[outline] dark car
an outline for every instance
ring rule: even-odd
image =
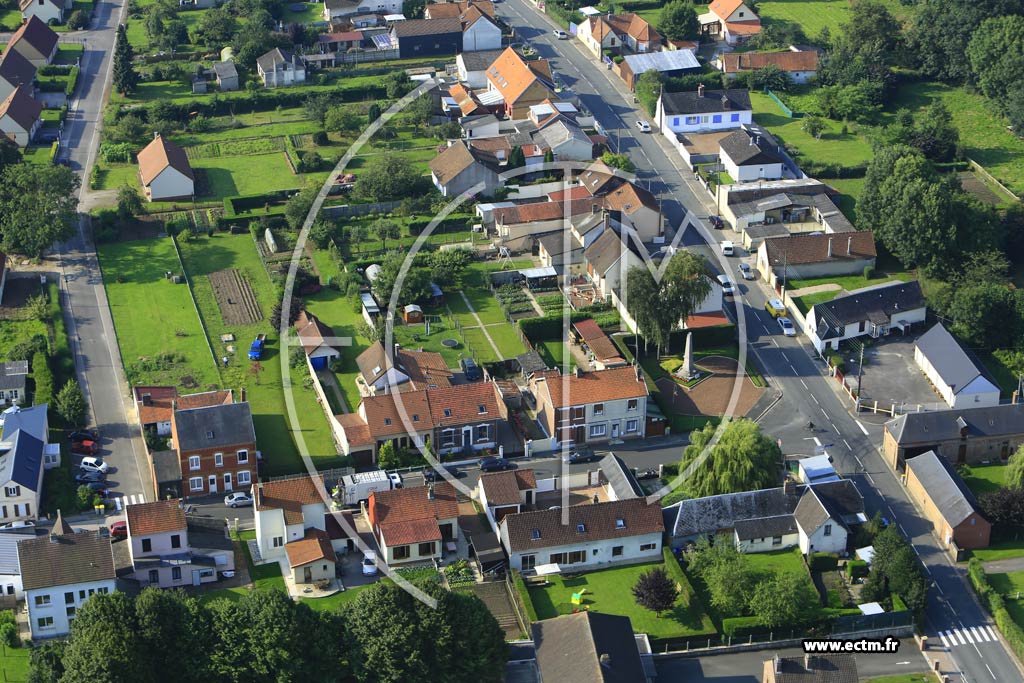
[[[106,480],[106,473],[98,471],[79,471],[74,477],[74,481],[79,484],[87,484],[97,482],[102,482]]]
[[[68,435],[68,439],[73,442],[90,441],[99,442],[99,433],[95,430],[81,430],[72,432]]]
[[[594,462],[600,459],[597,455],[592,452],[586,451],[584,452],[574,451],[563,457],[563,462],[567,464],[577,464]]]
[[[119,521],[110,525],[109,530],[111,538],[116,539],[123,539],[127,538],[127,525],[126,521]]]
[[[638,470],[636,473],[636,480],[645,480],[656,479],[660,477],[659,473],[657,469],[646,469],[642,470]]]
[[[90,482],[90,483],[83,484],[88,487],[88,488],[103,498],[109,497],[110,491],[104,482]]]
[[[709,221],[714,228],[719,229],[723,229],[724,225],[722,219],[718,216],[709,216]]]
[[[511,469],[513,468],[513,464],[503,458],[489,456],[479,460],[479,469],[483,472],[497,472]]]
[[[472,358],[467,357],[460,360],[460,367],[468,381],[476,381],[482,379],[483,376],[480,368]]]
[[[423,470],[423,475],[425,482],[431,483],[444,480],[444,476],[437,471],[436,469],[428,467]],[[452,478],[459,478],[467,475],[463,472],[459,471],[455,466],[445,466],[444,469]]]

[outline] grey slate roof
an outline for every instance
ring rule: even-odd
[[[41,441],[48,440],[47,432],[48,426],[47,416],[48,404],[42,404],[28,408],[23,408],[5,414],[3,426],[3,435],[10,435],[19,430],[30,434]]]
[[[748,89],[711,90],[707,88],[700,97],[697,91],[666,93],[662,95],[663,107],[666,115],[706,114],[711,113],[752,111]],[[728,103],[727,107],[723,102],[723,97]]]
[[[808,486],[797,507],[794,516],[798,525],[809,536],[830,518],[844,525],[850,523],[853,517],[864,512],[863,499],[851,480],[843,479],[838,481],[813,484]]]
[[[204,449],[250,444],[256,442],[249,402],[224,404],[184,410],[176,410],[174,416],[178,437],[177,447],[180,453]]]
[[[969,436],[982,436],[993,437],[1024,434],[1024,404],[1004,404],[1004,405],[958,410],[950,410],[909,413],[886,423],[885,428],[899,444],[936,443],[960,438],[961,421],[967,428]]]
[[[736,521],[734,527],[735,533],[740,541],[781,536],[796,533],[797,527],[793,514],[775,516]]]
[[[547,365],[536,351],[529,351],[519,355],[515,358],[519,363],[522,372],[527,373],[539,372],[547,369]]]
[[[953,336],[942,324],[938,323],[918,339],[916,346],[936,371],[943,382],[951,388],[955,395],[983,373],[968,355]]]
[[[152,456],[155,479],[157,483],[176,482],[181,482],[181,472],[180,461],[177,452],[172,450],[154,452]]]
[[[24,540],[18,545],[19,563],[25,591],[29,590],[115,579],[115,571],[110,539],[99,536],[97,532],[83,531],[79,533],[64,535],[51,535]]]
[[[611,452],[599,461],[599,467],[613,490],[617,499],[621,500],[631,498],[643,497],[645,494],[632,472],[620,458]]]
[[[31,539],[34,535],[30,536],[14,533],[0,533],[0,575],[16,575],[20,573],[18,550],[18,543],[27,537]]]
[[[301,62],[292,52],[279,48],[275,48],[259,57],[257,61],[258,65],[264,73],[274,71],[279,66],[290,62],[297,68],[301,68]]]
[[[817,329],[818,338],[823,340],[841,336],[843,327],[847,324],[884,318],[888,321],[890,317],[902,311],[909,311],[926,306],[919,283],[915,281],[894,283],[855,292],[828,302],[816,304],[813,308]]]
[[[11,447],[0,455],[0,483],[11,481],[36,493],[39,493],[39,478],[42,467],[44,443],[26,431],[16,430],[3,438],[3,447]]]
[[[24,389],[28,370],[28,365],[27,361],[16,361],[0,363],[0,389]]]
[[[31,86],[32,82],[36,75],[36,67],[25,57],[20,53],[15,50],[6,50],[0,58],[0,76],[10,84],[15,87],[20,85]]]
[[[712,534],[728,529],[734,528],[737,521],[787,515],[792,514],[797,505],[797,495],[787,495],[782,487],[742,492],[681,501],[678,505],[666,508],[666,512],[675,511],[675,519],[666,525],[673,529],[672,536],[679,537]]]
[[[488,68],[504,51],[504,49],[488,50],[468,52],[462,52],[457,59],[461,59],[464,66],[467,71],[482,71]]]
[[[906,460],[907,468],[912,471],[944,519],[954,528],[970,516],[977,508],[977,501],[960,477],[954,472],[946,459],[938,456],[933,450]]]
[[[458,33],[462,33],[462,24],[459,17],[445,17],[434,19],[417,19],[402,21],[395,24],[393,28],[394,35],[400,39],[404,37],[435,36]]]
[[[585,611],[534,623],[531,627],[538,669],[543,680],[558,683],[641,683],[647,679],[634,636],[632,624],[628,617]],[[601,656],[606,655],[604,663]]]
[[[775,679],[776,683],[858,683],[858,674],[854,654],[832,654],[830,655],[812,655],[808,658],[800,657],[792,657],[778,658],[774,664],[776,668]],[[811,668],[806,668],[809,663]]]
[[[739,166],[748,165],[769,164],[782,163],[782,158],[777,152],[777,144],[774,139],[764,134],[751,134],[744,130],[738,130],[723,138],[719,143],[722,151],[727,154],[729,158]]]
[[[238,77],[237,69],[233,61],[222,61],[214,64],[213,69],[218,79],[234,78]]]

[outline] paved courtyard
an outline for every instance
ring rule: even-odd
[[[917,405],[933,409],[945,406],[914,360],[915,341],[920,335],[897,335],[876,342],[866,349],[862,381],[862,398],[873,401],[878,400],[881,407],[891,408],[891,404],[903,405],[906,410],[915,411]],[[850,386],[856,387],[858,356],[851,350],[844,348],[842,354],[847,366],[847,381]]]
[[[668,378],[661,378],[655,381],[664,397],[670,401],[674,413],[684,415],[698,415],[717,416],[724,415],[729,404],[733,392],[738,369],[737,361],[723,356],[711,356],[695,360],[697,367],[713,374],[692,388],[688,389]],[[746,416],[764,393],[764,389],[756,387],[744,374],[740,386],[740,394],[732,415],[736,417]]]

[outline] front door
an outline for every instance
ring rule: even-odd
[[[586,430],[585,426],[576,426],[575,429],[574,441],[578,444],[586,443]]]
[[[209,493],[213,494],[217,492],[217,479],[216,475],[210,475],[208,480],[209,484]]]
[[[612,423],[611,433],[611,437],[616,439],[619,435],[619,424],[617,423]]]
[[[464,449],[473,446],[473,431],[472,427],[464,427],[462,435],[462,445]]]
[[[535,569],[536,555],[523,555],[521,559],[521,567],[523,571],[527,571]]]
[[[232,490],[232,473],[224,473],[224,491],[228,492]]]
[[[303,568],[303,583],[307,583],[307,584],[312,582],[312,574],[311,567],[307,566]]]
[[[960,444],[958,448],[957,460],[957,464],[963,464],[966,462],[966,458],[967,444]]]

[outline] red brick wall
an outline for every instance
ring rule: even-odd
[[[212,448],[193,451],[178,452],[182,475],[182,495],[187,496],[202,496],[210,493],[209,482],[210,475],[217,475],[216,493],[226,492],[224,476],[227,472],[232,474],[232,491],[248,490],[249,486],[257,481],[257,467],[256,446],[254,442],[219,448]],[[189,480],[195,477],[202,477],[204,487],[200,490],[192,490]],[[238,484],[238,475],[239,471],[249,471],[250,484]],[[189,458],[196,455],[200,456],[200,467],[197,471],[190,468]],[[237,461],[237,450],[248,450],[248,461],[240,464]],[[215,453],[223,453],[223,463],[220,467],[215,465]]]

